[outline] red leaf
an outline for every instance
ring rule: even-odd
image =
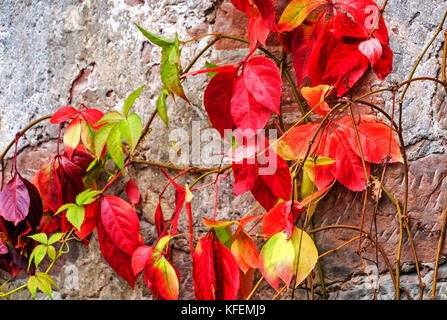
[[[96,222],[101,212],[101,208],[100,201],[94,201],[93,203],[86,205],[85,206],[85,216],[84,221],[81,226],[80,232],[76,230],[75,231],[76,235],[82,240],[86,239],[94,230],[96,227]]]
[[[132,204],[136,206],[139,202],[140,198],[140,193],[134,181],[130,179],[126,185],[126,192],[127,196]]]
[[[57,230],[61,227],[61,220],[60,216],[55,216],[51,213],[47,213],[42,216],[40,223],[40,228],[41,232],[49,234]]]
[[[324,13],[308,17],[300,27],[295,29],[292,34],[291,45],[291,51],[293,55],[293,62],[298,84],[301,84],[305,78],[309,75],[309,63],[313,50],[318,42],[319,36],[323,28],[324,21],[326,15]]]
[[[324,101],[330,93],[331,87],[327,85],[321,85],[314,87],[302,87],[301,90],[302,95],[306,100],[313,111],[317,114],[324,116],[331,110],[328,104]]]
[[[54,113],[50,120],[50,123],[55,124],[59,124],[71,119],[79,113],[80,112],[73,107],[71,106],[64,106]]]
[[[30,196],[27,188],[21,177],[18,173],[15,173],[14,177],[11,179],[0,194],[0,215],[6,220],[12,222],[17,226],[18,223],[26,218],[29,212],[30,206]]]
[[[251,15],[249,20],[248,29],[248,36],[250,43],[249,49],[250,51],[254,50],[258,42],[265,47],[267,38],[270,32],[269,28],[266,27],[263,19],[259,12],[255,11],[256,13]]]
[[[220,72],[211,79],[204,93],[204,105],[212,124],[219,132],[223,137],[226,129],[231,130],[233,127],[233,121],[231,115],[231,100],[233,89],[237,76],[237,69],[233,67],[228,71],[224,72]]]
[[[262,231],[265,236],[269,238],[275,234],[281,232],[285,230],[287,235],[287,240],[291,235],[293,230],[293,226],[296,219],[301,211],[302,211],[299,207],[299,203],[294,200],[293,210],[293,214],[291,214],[292,210],[291,211],[292,202],[290,201],[279,203],[272,209],[266,213],[263,220]]]
[[[98,219],[97,222],[98,240],[101,252],[105,260],[118,275],[129,283],[129,285],[133,288],[137,278],[134,274],[132,269],[131,260],[131,255],[123,251],[117,246],[113,240],[106,231],[101,219]]]
[[[76,149],[80,142],[81,138],[81,127],[80,118],[76,116],[70,123],[65,130],[63,138],[64,143],[65,151],[70,159],[72,159],[71,158],[75,148]]]
[[[378,76],[378,78],[382,80],[392,71],[393,67],[393,53],[389,46],[387,45],[382,45],[382,55],[380,60],[374,65],[373,64],[373,69],[374,73]]]
[[[265,26],[269,28],[272,32],[278,32],[278,29],[275,23],[275,9],[273,5],[274,1],[276,0],[253,0],[253,1],[256,5],[263,19]]]
[[[101,221],[112,242],[113,241],[119,249],[130,255],[133,253],[137,246],[138,240],[138,236],[140,229],[140,222],[138,217],[131,205],[122,199],[112,195],[104,196],[101,206]]]
[[[329,82],[336,83],[338,96],[342,96],[347,91],[354,86],[354,85],[361,77],[369,67],[369,60],[358,50],[358,46],[354,44],[346,44],[340,42],[333,50],[326,67],[325,77]]]
[[[251,292],[253,287],[254,277],[255,273],[255,269],[251,268],[245,273],[244,273],[240,270],[239,274],[240,276],[240,287],[238,293],[238,295],[242,298],[240,299],[246,300]]]
[[[254,185],[256,177],[256,169],[255,164],[232,162],[232,166],[234,178],[234,192],[236,196],[238,196],[252,189]]]
[[[216,300],[233,300],[237,299],[237,293],[239,288],[240,282],[238,268],[237,263],[234,257],[229,249],[224,246],[216,236],[215,236],[212,243],[213,247],[214,267],[216,279]]]
[[[231,1],[235,8],[241,11],[246,12],[250,9],[250,5],[249,0],[231,0]]]
[[[374,116],[361,116],[360,122],[356,127],[365,161],[380,164],[386,162],[399,162],[403,163],[403,161],[399,145],[394,132],[390,136],[390,127],[384,123],[379,121]],[[361,156],[351,118],[346,117],[337,122],[341,127],[346,138],[350,146],[359,157]]]
[[[268,185],[266,185],[262,179],[258,176],[255,181],[255,183],[252,189],[251,188],[251,192],[254,197],[261,205],[264,209],[269,210],[274,207],[278,200],[278,197],[274,195]]]
[[[161,201],[159,201],[154,216],[155,225],[157,230],[158,237],[160,237],[164,232],[166,228],[166,224],[164,218],[161,207]]]
[[[250,137],[254,135],[264,127],[270,118],[271,111],[259,104],[249,92],[246,86],[246,82],[242,76],[236,83],[234,89],[234,93],[231,99],[231,113],[233,122],[236,127],[244,131],[245,136]]]
[[[372,66],[373,66],[381,59],[382,53],[382,46],[378,39],[372,38],[371,39],[361,42],[358,47],[361,53],[365,55],[369,60]]]
[[[309,142],[319,126],[319,124],[315,123],[308,123],[308,124],[297,126],[291,130],[287,133],[278,141],[276,146],[278,154],[280,154],[284,159],[289,160],[304,159],[305,156],[309,147]],[[313,153],[317,147],[316,143],[312,145],[309,155]],[[319,141],[319,137],[322,135],[319,133],[314,141]]]
[[[243,77],[246,87],[248,91],[257,103],[270,110],[278,114],[280,113],[281,94],[282,86],[282,81],[279,69],[273,61],[264,57],[256,57],[249,60],[244,66]]]
[[[334,177],[347,188],[353,191],[361,191],[365,189],[366,185],[366,179],[363,166],[361,159],[351,148],[348,141],[342,132],[337,132],[336,137],[338,144],[336,157]],[[368,175],[370,174],[370,167],[368,163],[365,163]]]
[[[240,283],[238,266],[236,261],[230,250],[222,244],[213,231],[201,239],[197,245],[193,257],[193,272],[194,286],[197,299],[216,300],[236,300]]]
[[[131,262],[134,275],[138,275],[139,273],[143,271],[147,263],[151,263],[152,256],[155,250],[151,247],[146,245],[142,245],[137,248],[132,255]]]
[[[258,268],[259,261],[259,257],[256,245],[252,239],[243,229],[238,230],[234,236],[234,239],[231,245],[231,251],[233,255],[236,260],[240,270],[244,273],[248,272],[250,268]]]
[[[212,240],[210,236],[205,236],[199,240],[193,255],[193,277],[195,293],[197,300],[215,300],[216,280],[215,276],[214,263],[214,258],[212,244]]]
[[[264,153],[257,158],[258,165],[258,173],[260,177],[263,181],[269,188],[276,197],[286,200],[289,200],[291,196],[292,185],[292,181],[289,167],[287,163],[283,158],[276,154],[273,150],[269,149]]]
[[[148,287],[152,293],[157,299],[174,300],[178,300],[179,288],[179,272],[165,257],[161,257],[153,263],[146,265],[144,275],[146,283]]]
[[[175,208],[173,213],[170,219],[170,223],[172,227],[172,229],[171,233],[174,234],[177,232],[178,220],[186,198],[186,193],[185,189],[181,187],[172,179],[168,175],[162,167],[161,169],[164,174],[175,188],[176,189],[175,196]]]
[[[89,109],[81,111],[81,114],[84,120],[93,128],[94,128],[96,123],[104,116],[104,113],[99,110],[95,109]]]

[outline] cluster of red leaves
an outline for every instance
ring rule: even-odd
[[[130,203],[116,196],[98,192],[92,201],[78,203],[77,196],[88,189],[96,189],[95,179],[87,179],[93,161],[105,159],[106,145],[113,141],[111,156],[122,153],[121,136],[95,144],[95,133],[110,120],[127,123],[123,117],[110,117],[104,121],[102,112],[82,105],[77,109],[70,106],[61,107],[49,122],[60,125],[69,121],[64,133],[64,154],[58,154],[42,167],[30,183],[16,172],[0,193],[0,267],[14,275],[28,265],[25,257],[35,244],[28,236],[38,232],[73,231],[87,245],[92,232],[97,229],[100,249],[105,259],[116,273],[133,287],[138,276],[142,271],[147,286],[157,299],[178,299],[180,274],[171,261],[169,241],[177,235],[178,221],[184,206],[188,215],[195,295],[199,299],[227,299],[246,298],[252,289],[255,269],[259,269],[267,281],[277,290],[281,279],[288,286],[294,276],[301,281],[310,273],[318,257],[318,252],[309,236],[294,226],[303,207],[309,207],[325,195],[336,180],[355,192],[365,189],[371,163],[402,162],[399,146],[392,131],[387,125],[371,116],[333,118],[325,124],[311,123],[295,127],[276,141],[268,141],[261,132],[273,113],[280,114],[282,79],[279,69],[270,59],[252,56],[259,43],[264,46],[270,32],[276,33],[285,50],[293,54],[296,76],[303,96],[316,115],[325,116],[332,110],[325,100],[335,89],[338,96],[345,94],[360,78],[370,66],[381,80],[391,72],[393,55],[388,45],[388,32],[377,5],[371,0],[292,0],[278,18],[275,13],[275,0],[231,0],[235,7],[247,14],[249,21],[250,54],[241,62],[194,72],[188,75],[215,72],[204,93],[204,105],[212,124],[224,138],[233,139],[233,148],[228,154],[232,161],[235,194],[240,195],[249,191],[268,213],[261,216],[250,216],[237,221],[204,220],[210,231],[193,247],[192,213],[191,208],[192,191],[179,185],[161,169],[169,181],[160,195],[160,199],[169,185],[175,187],[175,207],[169,220],[165,222],[160,200],[154,216],[159,241],[151,248],[141,238],[139,218],[133,206],[139,202],[140,194],[133,180],[127,183],[126,190]],[[292,200],[292,177],[287,160],[302,161],[307,154],[314,160],[314,166],[304,161],[302,170],[319,190],[305,197],[301,202]],[[255,242],[244,227],[256,220],[262,223],[262,232],[268,240],[259,255]],[[68,210],[60,210],[68,204],[79,207],[83,214],[81,227],[75,227],[68,216]],[[177,61],[179,57],[178,43],[156,37],[155,41],[172,51]],[[178,66],[174,63],[175,78],[180,82]],[[306,260],[299,255],[303,245]],[[300,275],[293,271],[299,262]],[[231,225],[239,225],[233,234]],[[308,150],[311,139],[316,142]],[[306,80],[311,86],[303,86]]]
[[[282,13],[277,24],[275,15],[274,0],[232,0],[235,7],[247,13],[249,20],[248,34],[252,48],[258,41],[264,46],[269,31],[276,32],[285,50],[292,53],[298,83],[301,84],[307,77],[313,86],[324,84],[336,86],[338,96],[343,95],[356,83],[371,65],[375,73],[380,79],[384,79],[392,70],[393,53],[388,45],[388,31],[377,4],[372,0],[292,0]]]
[[[310,123],[296,127],[282,137],[277,151],[289,160],[304,159],[311,139],[315,136],[315,142],[308,153],[315,158],[324,157],[336,160],[331,164],[313,166],[315,184],[319,190],[329,185],[335,179],[352,191],[361,191],[365,189],[367,179],[370,173],[370,163],[377,164],[403,162],[400,148],[395,135],[390,127],[373,116],[344,117],[338,120],[329,122],[321,127],[319,123]],[[303,88],[302,92],[311,107],[316,109],[317,113],[324,116],[331,110],[325,102],[321,102],[329,89],[326,85],[314,88]],[[365,163],[362,163],[362,155]]]

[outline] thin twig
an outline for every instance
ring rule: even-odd
[[[436,295],[437,278],[439,263],[440,257],[445,236],[445,232],[447,223],[447,210],[446,208],[444,212],[443,223],[441,229],[440,237],[439,238],[437,251],[434,270],[432,286],[432,290],[430,299],[433,300],[435,299]]]

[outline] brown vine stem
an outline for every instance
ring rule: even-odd
[[[320,259],[328,254],[332,253],[339,250],[349,244],[360,238],[360,236],[357,236],[345,242],[339,246],[333,249],[327,251],[320,255],[319,256],[318,258]]]
[[[329,299],[328,298],[327,290],[326,287],[324,274],[320,259],[323,256],[319,256],[317,262],[317,266],[319,274],[320,280],[321,289],[324,301],[325,300]],[[314,229],[313,217],[310,217],[309,221],[309,225],[311,229]],[[316,243],[316,239],[314,234],[309,235],[311,236],[311,237],[315,244]]]
[[[445,232],[447,224],[447,207],[444,212],[443,222],[442,224],[441,231],[438,243],[434,270],[432,286],[432,290],[431,294],[430,299],[433,300],[436,298],[436,294],[437,278],[439,263],[440,257],[445,236]]]
[[[394,285],[396,288],[396,281],[394,275],[393,269],[386,254],[384,250],[381,246],[374,238],[370,233],[365,230],[361,230],[360,227],[349,225],[328,225],[330,226],[325,226],[308,231],[309,234],[326,230],[333,229],[345,229],[361,231],[366,235],[369,239],[378,249],[381,254],[388,269]]]
[[[140,159],[138,159],[131,157],[130,160],[134,163],[142,164],[150,166],[158,167],[173,170],[180,171],[184,171],[188,169],[183,167],[178,166],[168,163],[169,164],[160,163],[152,161]],[[194,167],[190,168],[189,172],[194,173],[218,172],[221,169],[217,168],[203,168]]]
[[[444,34],[444,38],[443,55],[442,63],[441,78],[445,85],[446,83],[446,69],[447,51],[447,31],[445,31]]]
[[[253,288],[252,290],[245,300],[250,300],[253,295],[256,291],[257,289],[264,279],[264,278],[262,275],[261,277]]]
[[[392,117],[381,108],[371,103],[364,101],[360,100],[356,102],[367,105],[373,109],[378,111],[386,117],[393,125],[398,136],[399,140],[400,150],[403,158],[405,187],[404,196],[404,210],[406,210],[406,204],[408,197],[408,167],[402,132],[394,121]],[[423,283],[419,267],[419,263],[413,237],[409,225],[409,217],[406,216],[406,211],[402,212],[403,222],[405,228],[408,236],[414,259],[420,288],[420,295],[419,299],[422,300],[423,296],[423,292],[425,287],[425,283]],[[395,204],[398,209],[398,213],[400,211],[400,207],[398,203],[387,190],[386,193],[391,201]],[[382,190],[386,190],[382,184]]]
[[[362,230],[363,229],[365,213],[366,213],[366,206],[368,191],[368,187],[370,183],[363,152],[358,132],[356,123],[353,114],[352,108],[352,104],[349,104],[349,106],[348,110],[354,130],[356,139],[358,145],[360,156],[365,177],[366,187],[364,191],[364,198],[362,212],[360,229]],[[361,254],[361,250],[362,232],[360,231],[358,246],[358,253]]]
[[[29,130],[34,126],[43,121],[51,118],[52,116],[53,115],[49,115],[42,117],[33,121],[20,131],[19,132],[16,136],[20,137],[22,136]],[[8,145],[0,156],[0,161],[3,161],[7,153],[14,144],[15,143],[15,139],[8,144]]]

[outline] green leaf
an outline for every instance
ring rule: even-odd
[[[215,227],[214,230],[219,240],[229,249],[231,248],[232,240],[232,235],[230,226],[226,226],[224,227]]]
[[[154,44],[160,47],[165,47],[173,45],[175,42],[175,41],[159,36],[147,31],[141,27],[137,24],[136,23],[137,28],[142,32],[142,34]]]
[[[206,64],[206,68],[209,69],[218,67],[218,65],[211,63],[207,61]],[[219,72],[209,72],[208,75],[209,73],[210,78],[212,78]]]
[[[260,264],[260,269],[262,274],[266,280],[274,289],[279,290],[279,277],[273,265],[273,256],[276,244],[279,238],[278,234],[275,234],[268,240],[262,248],[259,256],[261,265]]]
[[[57,285],[51,276],[45,273],[39,272],[37,272],[37,276],[41,278],[45,279],[58,290],[59,290],[58,286]]]
[[[53,215],[56,215],[76,205],[73,203],[68,203],[63,205],[56,211],[57,212]]]
[[[181,234],[176,234],[174,235],[170,235],[164,236],[158,240],[158,241],[154,249],[155,254],[157,254],[161,253],[164,249],[164,248],[171,239]]]
[[[133,104],[140,94],[145,87],[144,84],[143,86],[137,89],[129,95],[129,96],[125,101],[123,107],[123,115],[127,118],[129,111]]]
[[[96,157],[89,165],[86,170],[86,172],[90,172],[98,163],[98,159]]]
[[[124,159],[122,145],[122,137],[119,124],[115,124],[113,128],[111,130],[109,135],[107,139],[107,147],[110,154],[112,158],[121,171],[124,172]]]
[[[290,282],[294,275],[293,268],[293,264],[295,256],[295,250],[292,241],[288,240],[285,232],[281,232],[273,236],[273,237],[277,236],[278,238],[276,241],[272,257],[272,264],[279,277],[289,286]]]
[[[142,121],[140,117],[135,113],[131,113],[133,114],[130,114],[127,120],[129,125],[131,139],[132,147],[132,151],[135,149],[141,137],[143,129]]]
[[[27,285],[28,289],[32,295],[34,300],[36,297],[36,293],[38,285],[38,280],[36,276],[31,276],[28,280]]]
[[[167,110],[166,99],[169,93],[168,93],[166,89],[163,89],[163,90],[159,97],[157,101],[157,112],[160,117],[162,120],[166,125],[168,128],[168,119]]]
[[[102,152],[112,129],[116,124],[115,123],[111,123],[102,127],[95,133],[94,141],[96,156],[98,160],[102,156]]]
[[[49,282],[47,278],[42,277],[38,276],[37,279],[38,280],[37,285],[38,289],[42,291],[44,293],[52,300],[53,300],[52,295],[51,283]]]
[[[129,124],[127,119],[122,119],[119,123],[119,127],[122,137],[126,140],[129,145],[130,150],[133,150],[132,139]]]
[[[163,298],[168,299],[175,300],[178,298],[179,286],[179,282],[176,271],[166,258],[162,257],[156,261],[152,267],[156,275],[155,279],[157,287],[159,291]]]
[[[53,246],[49,246],[48,245],[47,250],[48,257],[54,261],[55,261],[56,257],[56,251],[54,247]]]
[[[48,241],[48,245],[54,244],[55,243],[61,240],[65,233],[56,233],[52,235]]]
[[[111,122],[116,121],[123,119],[123,116],[117,111],[111,111],[103,116],[95,125],[95,126]]]
[[[95,201],[96,200],[96,196],[102,192],[103,191],[97,190],[91,190],[90,188],[88,189],[87,189],[77,195],[75,200],[77,205],[86,205],[91,203]]]
[[[85,208],[82,206],[77,206],[71,207],[71,208],[67,210],[66,216],[69,222],[79,231],[84,220],[85,216]]]
[[[294,227],[290,240],[293,244],[294,249],[295,253],[294,264],[294,274],[297,274],[296,283],[296,287],[308,276],[315,266],[317,262],[318,258],[318,251],[312,238],[305,232],[298,228]],[[299,261],[298,269],[298,273],[296,267]]]
[[[40,234],[36,234],[29,236],[29,237],[36,241],[46,245],[48,243],[48,239],[46,234],[44,233],[38,233]]]
[[[180,54],[178,36],[176,36],[175,44],[162,49],[162,58],[160,75],[163,83],[169,94],[173,96],[176,95],[182,98],[189,103],[189,100],[187,99],[180,81]]]
[[[47,246],[42,244],[35,247],[30,256],[28,267],[28,269],[29,269],[31,262],[34,258],[34,263],[36,268],[38,268],[38,266],[44,258],[46,256],[47,250]]]

